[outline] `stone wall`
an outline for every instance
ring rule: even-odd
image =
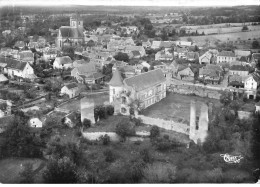
[[[189,135],[189,126],[188,124],[180,123],[170,120],[166,120],[157,118],[153,118],[142,115],[138,115],[135,117],[139,118],[140,117],[142,119],[143,123],[150,125],[154,125],[167,130],[170,130],[185,134]]]
[[[220,99],[221,94],[221,90],[215,90],[207,88],[202,86],[192,85],[171,85],[168,90],[172,92],[173,92],[186,95],[190,95],[194,94],[194,95],[202,97],[206,97],[216,99]]]

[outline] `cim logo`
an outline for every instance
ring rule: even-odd
[[[230,163],[239,163],[240,161],[243,157],[241,155],[237,156],[232,156],[226,153],[227,154],[220,154],[221,157],[223,157],[225,162]]]

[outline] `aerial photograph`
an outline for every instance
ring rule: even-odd
[[[260,0],[124,0],[0,0],[0,184],[202,184],[253,184],[260,183]]]

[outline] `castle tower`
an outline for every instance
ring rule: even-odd
[[[199,128],[197,134],[198,132],[197,138],[201,139],[200,140],[200,143],[204,143],[207,136],[208,128],[208,124],[209,120],[208,115],[208,105],[204,103],[203,103],[201,107],[201,111],[199,121]]]
[[[112,78],[108,84],[109,84],[109,102],[111,103],[115,101],[120,95],[120,93],[123,89],[124,88],[123,79],[118,69],[117,68],[113,74]]]
[[[190,106],[190,128],[189,137],[192,141],[193,139],[196,144],[197,141],[195,140],[196,134],[196,103],[195,101],[191,101]]]

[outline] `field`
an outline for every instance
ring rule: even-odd
[[[69,111],[80,111],[80,99],[76,98],[78,99],[73,99],[59,106],[58,108],[62,110]]]
[[[218,100],[214,99],[204,98],[196,96],[189,96],[178,94],[173,93],[169,93],[166,98],[165,98],[159,102],[151,106],[144,110],[143,115],[155,118],[158,118],[168,120],[180,121],[185,122],[189,122],[190,112],[190,104],[191,100],[195,100],[197,101],[196,106],[197,115],[201,114],[200,113],[200,107],[203,101],[204,102],[211,102],[216,106],[220,106],[220,102]]]
[[[199,43],[201,42],[205,43],[206,38],[207,39],[212,42],[220,40],[221,41],[235,41],[239,39],[240,37],[240,40],[246,40],[251,39],[251,40],[260,38],[260,32],[258,31],[249,31],[247,32],[238,32],[232,33],[220,34],[210,35],[198,36],[182,37],[179,39],[184,40],[188,40],[186,39],[190,38],[194,41]]]
[[[23,166],[24,164],[29,162],[33,164],[33,169],[35,173],[35,182],[37,183],[41,183],[42,181],[41,177],[39,175],[44,167],[45,165],[44,161],[40,159],[36,159],[18,158],[8,158],[10,159],[5,159],[0,161],[0,183],[19,183],[20,179],[19,173],[23,170]]]

